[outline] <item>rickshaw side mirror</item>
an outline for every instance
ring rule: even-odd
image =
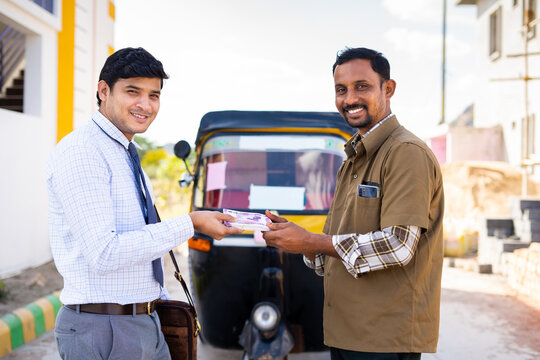
[[[187,173],[183,173],[180,178],[179,183],[180,187],[185,188],[183,187],[188,187],[192,182],[193,181],[193,177],[191,174]]]
[[[191,151],[191,148],[188,142],[184,140],[180,140],[175,144],[174,148],[174,152],[177,157],[185,161],[189,155]]]
[[[186,168],[187,173],[182,174],[179,183],[181,187],[186,187],[190,185],[193,180],[193,176],[190,170],[189,171],[189,166],[186,160],[189,155],[191,151],[191,147],[187,141],[181,140],[175,144],[174,148],[174,152],[177,157],[183,160]]]

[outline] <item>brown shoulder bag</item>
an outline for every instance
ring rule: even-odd
[[[172,250],[169,253],[175,268],[174,276],[182,286],[188,302],[173,300],[159,300],[156,304],[156,308],[161,324],[161,328],[168,346],[172,360],[197,360],[197,338],[201,328],[193,301],[187,286],[181,275],[175,256]],[[160,221],[159,213],[158,215],[158,221]]]
[[[197,360],[197,338],[201,328],[197,317],[197,313],[189,291],[185,282],[179,272],[179,268],[172,250],[169,253],[175,267],[175,277],[180,283],[185,291],[188,302],[173,300],[161,300],[157,302],[156,308],[161,324],[161,328],[169,348],[172,360]]]

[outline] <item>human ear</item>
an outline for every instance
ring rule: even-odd
[[[394,80],[390,79],[384,82],[383,88],[386,99],[390,99],[393,95],[395,91],[396,87],[396,83]]]
[[[110,89],[108,85],[104,80],[100,80],[98,83],[97,88],[98,86],[98,93],[99,97],[102,101],[106,100],[110,92]]]

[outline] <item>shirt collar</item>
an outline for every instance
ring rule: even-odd
[[[368,157],[376,151],[394,130],[400,126],[400,125],[395,115],[391,113],[363,135],[362,137],[358,131],[345,145],[345,152],[349,158],[358,154],[362,155],[367,152]],[[368,138],[367,135],[371,135]]]
[[[383,123],[394,115],[395,114],[391,113],[388,115],[376,124],[363,135],[362,138],[363,139],[369,135],[371,133],[377,128],[383,124]]]
[[[91,119],[111,138],[119,143],[127,150],[130,142],[120,130],[108,119],[97,109]],[[134,140],[130,141],[139,149],[141,148]]]

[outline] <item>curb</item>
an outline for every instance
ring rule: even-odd
[[[11,352],[15,349],[33,340],[42,334],[54,328],[55,320],[61,305],[59,298],[59,290],[39,299],[0,318],[0,358]]]

